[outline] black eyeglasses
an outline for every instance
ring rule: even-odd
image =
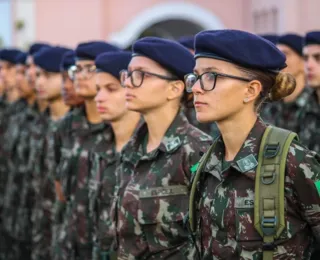
[[[122,87],[126,87],[125,84],[124,85],[126,79],[130,77],[131,82],[132,86],[136,88],[140,87],[143,83],[145,77],[148,76],[153,76],[164,80],[171,81],[180,80],[176,77],[171,77],[143,71],[139,70],[127,71],[129,70],[121,70],[120,73],[120,80]]]
[[[206,91],[210,91],[214,89],[216,85],[217,78],[220,77],[225,77],[233,79],[238,80],[249,82],[252,80],[245,78],[231,75],[218,73],[214,72],[205,72],[204,74],[198,75],[194,73],[187,74],[184,78],[185,80],[186,90],[188,93],[192,93],[192,88],[197,81],[200,80],[200,85],[202,90]]]

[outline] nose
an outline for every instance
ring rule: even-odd
[[[100,103],[104,101],[105,100],[105,96],[102,90],[101,89],[97,92],[97,96],[96,94],[94,101],[95,100],[96,103]]]
[[[127,77],[124,81],[123,83],[124,87],[129,88],[134,88],[133,84],[132,86],[131,78],[129,77]]]
[[[192,92],[194,95],[202,93],[204,93],[204,92],[201,87],[199,78],[195,83],[192,88]]]

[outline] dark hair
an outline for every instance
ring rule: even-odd
[[[269,72],[251,69],[246,68],[237,66],[250,80],[256,80],[260,82],[263,88],[262,92],[259,98],[257,99],[256,104],[257,109],[259,109],[262,103],[266,101],[278,101],[291,94],[295,91],[296,83],[295,78],[291,74],[283,72],[273,73],[275,72]]]

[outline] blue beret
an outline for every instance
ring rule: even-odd
[[[308,32],[305,37],[305,45],[315,44],[319,44],[320,46],[320,31],[310,31],[312,32]]]
[[[34,62],[36,65],[49,72],[60,72],[60,67],[63,56],[66,52],[70,51],[70,49],[62,47],[47,47],[49,48],[44,48],[38,52],[34,55]]]
[[[29,53],[23,52],[21,52],[21,53],[17,55],[16,62],[14,63],[19,64],[25,65],[26,63],[27,58],[28,54]]]
[[[301,56],[302,56],[303,42],[303,37],[296,34],[286,34],[284,35],[279,37],[278,44],[282,44],[287,46],[294,50],[295,52]]]
[[[239,66],[266,71],[277,72],[286,67],[286,57],[276,46],[269,41],[257,35],[238,30],[211,30],[207,31],[202,31],[196,35],[195,44],[195,58],[204,57],[212,58],[222,60],[239,65]]]
[[[273,44],[277,44],[278,40],[279,40],[279,36],[274,34],[264,34],[259,36],[261,36],[261,37],[273,43]]]
[[[126,69],[127,69],[128,65],[130,62],[132,57],[132,53],[128,51],[120,51],[122,52],[116,51],[118,52],[109,52],[101,54],[96,58],[95,63],[96,66],[98,71],[109,73],[115,77],[115,78],[120,79],[120,75],[119,74],[121,70]]]
[[[75,65],[75,52],[72,50],[71,50],[67,52],[63,55],[60,67],[61,72],[62,71],[67,71],[71,66]]]
[[[118,51],[122,50],[115,46],[105,42],[101,41],[91,41],[93,42],[80,43],[75,50],[77,59],[88,60],[95,60],[95,59],[98,55],[103,53],[106,52],[114,51]]]
[[[28,52],[29,55],[33,55],[37,52],[41,50],[42,48],[47,47],[52,47],[48,44],[44,43],[35,43],[31,45]]]
[[[1,60],[9,62],[13,64],[16,64],[16,60],[18,56],[22,53],[20,50],[16,49],[3,49],[1,52],[0,60],[1,58]]]
[[[183,36],[185,37],[180,37],[182,38],[178,39],[178,42],[184,46],[185,47],[189,49],[195,50],[194,49],[194,38],[196,37],[192,36]]]
[[[195,65],[195,62],[193,56],[187,48],[176,42],[171,40],[153,37],[146,37],[139,40],[134,43],[132,48],[133,52],[132,56],[144,56],[149,58],[153,60],[172,73],[176,76],[181,80],[184,80],[184,75],[192,72]]]

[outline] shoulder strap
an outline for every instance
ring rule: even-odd
[[[189,220],[190,228],[192,232],[195,232],[196,229],[195,216],[194,202],[197,186],[202,170],[205,166],[213,150],[216,145],[217,141],[215,141],[210,147],[206,153],[202,156],[199,162],[199,165],[194,176],[191,188],[189,200]]]
[[[262,138],[260,146],[257,171],[256,170],[255,189],[254,214],[254,224],[255,228],[263,238],[263,260],[272,260],[275,247],[274,240],[280,236],[285,226],[285,220],[284,203],[285,199],[284,194],[284,189],[286,162],[290,146],[294,139],[298,140],[297,134],[284,129],[279,128],[272,126],[268,126]]]

